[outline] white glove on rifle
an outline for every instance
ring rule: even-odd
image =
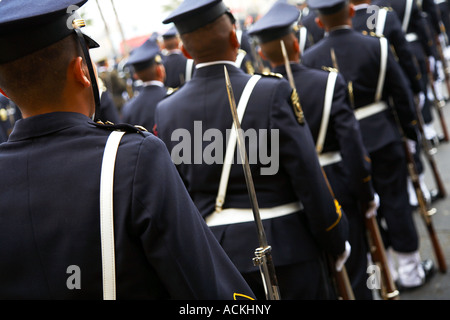
[[[342,271],[344,265],[350,255],[351,250],[351,246],[349,242],[347,240],[345,243],[345,251],[340,255],[336,261],[335,268],[336,266],[336,271],[340,272],[341,271]]]
[[[369,201],[369,206],[367,210],[365,215],[367,219],[370,219],[372,217],[377,215],[377,209],[379,208],[380,204],[380,199],[377,193],[375,193],[374,196],[374,201],[373,199],[370,203]]]
[[[410,152],[410,153],[414,155],[416,152],[416,142],[413,140],[407,139],[407,145]]]

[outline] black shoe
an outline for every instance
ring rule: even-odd
[[[430,190],[430,194],[431,200],[432,203],[436,201],[436,200],[443,199],[444,197],[442,193],[438,190],[436,189],[432,189],[434,190]]]
[[[434,263],[431,259],[427,259],[423,261],[422,262],[422,266],[424,270],[425,274],[425,282],[427,282],[435,273],[436,268],[435,267]]]

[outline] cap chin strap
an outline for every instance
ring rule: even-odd
[[[79,28],[84,26],[84,21],[74,20],[74,29],[83,52],[84,56],[88,69],[92,87],[95,104],[95,111],[91,119],[94,121],[100,120],[96,117],[98,117],[100,109],[100,96],[99,89],[91,58],[88,49],[85,39],[83,34]]]

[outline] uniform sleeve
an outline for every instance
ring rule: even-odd
[[[347,221],[345,216],[335,202],[324,178],[315,149],[314,142],[307,124],[299,125],[294,111],[296,98],[292,99],[292,92],[287,81],[281,81],[274,93],[272,106],[271,129],[279,130],[279,141],[280,167],[284,169],[290,177],[293,189],[304,206],[309,228],[315,238],[323,250],[336,255],[343,252],[348,233]]]
[[[341,75],[339,75],[336,82],[331,113],[331,119],[334,130],[333,134],[335,134],[339,142],[340,150],[344,163],[349,170],[351,176],[349,188],[362,202],[367,202],[373,199],[374,191],[371,178],[371,164],[369,156],[362,139],[359,123],[356,119],[353,111],[349,105],[347,97],[347,89],[345,81]]]
[[[140,239],[149,262],[161,279],[172,299],[231,300],[236,297],[254,297],[253,293],[223,250],[203,220],[185,188],[163,142],[154,136],[145,138],[141,145],[134,179],[133,190],[132,218],[140,235]]]
[[[416,118],[414,101],[411,90],[407,83],[405,76],[398,63],[395,59],[391,50],[389,50],[385,84],[384,89],[387,94],[393,101],[395,110],[396,110],[402,129],[407,137],[412,140],[418,141],[416,125],[417,123]]]

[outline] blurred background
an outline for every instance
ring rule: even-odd
[[[132,50],[140,45],[155,32],[161,35],[172,26],[162,24],[162,20],[183,1],[181,0],[161,0],[157,1],[147,0],[89,0],[79,11],[82,17],[86,20],[88,25],[83,31],[91,36],[101,44],[101,48],[90,51],[94,61],[109,59],[119,60],[124,57]],[[224,0],[224,2],[231,10],[240,23],[242,28],[251,23],[270,8],[277,0]],[[296,1],[286,1],[295,5]]]

